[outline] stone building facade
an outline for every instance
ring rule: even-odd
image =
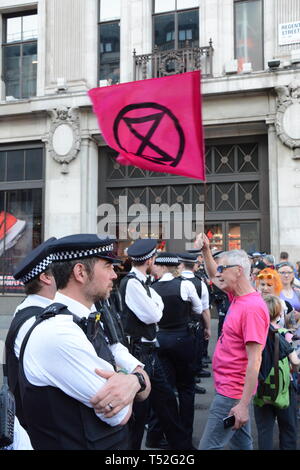
[[[45,238],[83,232],[96,232],[99,221],[98,206],[103,203],[117,204],[121,195],[128,197],[129,202],[149,205],[153,201],[164,203],[205,203],[205,227],[216,246],[227,249],[236,247],[271,252],[278,258],[280,250],[288,251],[293,261],[300,259],[300,4],[297,0],[171,0],[165,1],[137,0],[68,0],[0,0],[0,24],[2,43],[0,98],[0,217],[7,218],[0,236],[0,297],[17,293],[19,288],[10,277],[13,267],[25,252]],[[177,72],[175,52],[185,47],[200,55],[193,67],[202,69],[203,120],[206,148],[207,180],[205,185],[198,181],[177,176],[156,174],[116,164],[113,153],[105,144],[93,113],[87,91],[92,88],[154,76],[151,61],[155,54],[164,62],[164,74]],[[166,245],[169,250],[183,250],[186,246],[180,241],[170,239]],[[141,73],[141,57],[146,55],[150,61]],[[12,226],[16,228],[11,240],[4,240]],[[163,234],[160,227],[151,235],[163,239]]]

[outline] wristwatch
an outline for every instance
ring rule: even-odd
[[[140,385],[140,390],[136,393],[139,393],[145,390],[146,386],[146,382],[144,377],[142,373],[138,372],[135,372],[132,374],[136,376],[138,380]]]

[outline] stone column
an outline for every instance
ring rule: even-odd
[[[286,86],[278,86],[274,88],[277,95],[276,104],[275,129],[277,134],[278,160],[278,197],[280,228],[280,249],[286,251],[290,254],[291,261],[295,262],[300,259],[300,249],[299,245],[300,233],[300,186],[299,181],[300,159],[300,81],[295,79]]]
[[[46,19],[47,18],[46,11],[46,0],[39,0],[38,5],[38,54],[37,61],[38,59],[37,76],[37,90],[36,92],[37,96],[44,96],[45,92],[46,68],[46,62],[47,58],[46,47],[47,24]]]
[[[97,217],[98,195],[98,145],[90,135],[82,135],[80,158],[81,184],[81,200],[80,223],[80,229],[81,233],[97,233]]]
[[[121,5],[121,82],[127,82],[133,80],[133,51],[135,48],[137,55],[152,52],[152,17],[151,0],[122,0]]]
[[[214,76],[222,76],[223,74],[225,63],[234,59],[234,41],[233,24],[234,20],[233,15],[233,4],[232,0],[205,0],[200,2],[200,46],[208,46],[210,38],[212,40],[214,49],[213,64],[213,70]]]
[[[271,252],[275,257],[276,261],[279,259],[280,247],[280,225],[279,210],[278,177],[278,151],[277,138],[274,121],[267,122],[268,128],[268,155],[269,177],[269,186],[270,208],[270,240]]]
[[[46,24],[46,51],[47,57],[45,75],[45,92],[51,95],[57,86],[57,79],[61,79],[69,91],[80,91],[91,83],[86,72],[93,73],[90,54],[92,50],[96,59],[97,41],[97,31],[96,0],[47,0],[45,4]],[[91,24],[91,15],[94,15],[94,25]],[[90,44],[87,39],[95,41]]]

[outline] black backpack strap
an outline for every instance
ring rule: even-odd
[[[146,282],[142,281],[138,278],[134,272],[129,272],[126,277],[128,277],[130,279],[132,278],[137,280],[137,281],[141,283],[141,284],[144,288],[145,289],[148,296],[149,297],[151,297],[150,288],[149,290],[149,285],[146,280]]]
[[[270,360],[265,364],[266,368],[263,375],[262,372],[262,362],[261,369],[259,375],[259,386],[257,390],[257,394],[258,398],[262,398],[264,396],[270,396],[272,401],[275,401],[277,397],[279,389],[279,365],[280,349],[279,334],[278,330],[271,326],[270,325],[269,329],[267,341],[263,353],[263,361],[264,359],[264,354],[267,357],[271,355]],[[274,368],[274,375],[270,376],[270,384],[267,384],[265,381],[271,371],[272,367]]]
[[[134,272],[130,272],[124,277],[130,278],[134,278],[138,280],[139,282],[139,280],[135,273]]]
[[[275,389],[273,389],[274,395],[275,396],[271,398],[275,401],[279,390],[279,337],[279,333],[277,329],[274,333],[274,381]]]
[[[195,286],[197,294],[201,301],[202,295],[202,283],[203,281],[200,276],[198,276],[195,274],[194,273],[195,278],[196,278],[201,281],[200,285],[199,286],[199,291],[195,284],[194,284],[192,280],[194,278],[189,278],[182,276],[183,275],[177,277],[177,279],[186,280],[192,282],[193,285]]]

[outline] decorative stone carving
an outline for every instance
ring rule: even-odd
[[[61,172],[64,173],[68,173],[68,165],[72,160],[76,158],[81,146],[81,142],[78,109],[64,106],[60,106],[55,109],[48,110],[48,113],[51,117],[52,122],[51,122],[48,141],[50,154],[53,159],[62,165]]]
[[[274,88],[277,94],[277,111],[275,125],[277,134],[283,144],[294,150],[293,158],[300,158],[300,83],[298,80],[294,80],[287,86],[279,86]]]

